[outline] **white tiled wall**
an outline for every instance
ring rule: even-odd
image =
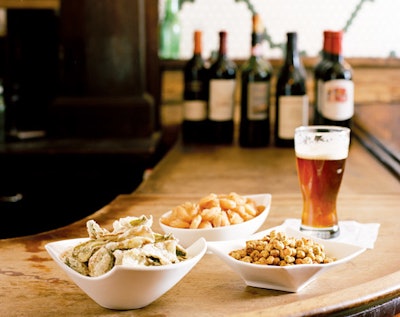
[[[245,1],[231,0],[194,0],[190,2],[184,2],[180,14],[182,29],[180,58],[188,58],[192,55],[193,45],[193,33],[196,28],[203,30],[203,48],[204,56],[208,57],[212,50],[218,49],[218,31],[225,29],[228,33],[228,55],[233,58],[248,58],[250,51],[250,41],[252,9],[260,14],[271,40],[265,42],[264,55],[271,58],[282,58],[282,51],[278,46],[285,43],[287,31],[298,31],[298,48],[308,56],[317,56],[322,48],[322,34],[324,29],[340,30],[345,29],[343,44],[344,55],[348,57],[372,57],[385,58],[390,56],[400,58],[400,0],[249,0]],[[160,19],[163,15],[165,0],[159,0],[160,6]]]

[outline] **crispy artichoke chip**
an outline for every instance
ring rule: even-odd
[[[187,255],[185,249],[178,244],[178,240],[171,234],[161,234],[154,232],[151,228],[153,221],[152,217],[143,216],[139,217],[129,217],[121,218],[113,223],[113,230],[111,231],[101,228],[94,220],[90,220],[86,223],[88,234],[90,239],[75,246],[67,250],[61,257],[64,263],[81,274],[94,277],[99,276],[106,273],[116,265],[145,266],[165,265],[179,262],[185,260]]]
[[[88,265],[89,275],[93,277],[102,275],[106,273],[110,270],[111,270],[114,265],[115,258],[112,254],[107,248],[103,247],[99,249],[89,258]]]
[[[113,251],[119,249],[123,250],[126,249],[139,248],[148,243],[153,243],[155,239],[151,239],[147,237],[137,236],[131,238],[116,242],[110,242],[106,244],[107,249],[111,251]]]
[[[61,255],[61,258],[65,264],[74,270],[81,274],[86,276],[89,275],[89,271],[88,268],[85,263],[83,263],[76,259],[72,254],[72,249],[69,249]]]
[[[100,238],[105,235],[109,234],[109,231],[100,227],[94,220],[89,220],[86,225],[88,234],[90,239],[96,239]]]
[[[83,262],[87,262],[94,252],[95,252],[100,248],[106,244],[106,240],[89,240],[85,242],[83,242],[74,247],[72,251],[72,256],[76,258],[78,261]]]

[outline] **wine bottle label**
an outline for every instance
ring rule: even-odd
[[[308,124],[308,108],[309,108],[307,95],[303,95],[299,96],[279,96],[279,113],[278,132],[278,136],[282,139],[294,139],[294,134],[295,128],[299,126]]]
[[[233,119],[234,105],[234,97],[236,81],[235,79],[210,79],[209,104],[209,119],[216,121],[227,121]]]
[[[269,100],[268,96],[269,86],[269,82],[250,82],[247,87],[248,91],[247,104],[247,120],[263,120],[267,118],[268,114],[268,107],[267,100]]]
[[[207,115],[207,113],[206,102],[202,100],[185,100],[183,104],[183,112],[184,110],[183,116],[184,120],[195,121],[201,121],[206,119]]]
[[[203,82],[200,80],[191,80],[186,82],[185,85],[189,91],[196,93],[201,92],[203,89]]]
[[[354,85],[353,81],[349,80],[341,79],[336,80],[332,80],[325,82],[322,91],[322,102],[320,106],[320,111],[322,116],[330,120],[337,121],[341,121],[350,119],[354,113]]]
[[[323,80],[319,79],[317,82],[317,94],[316,98],[317,104],[317,109],[321,114],[321,110],[323,102],[323,98],[324,84],[325,82]]]

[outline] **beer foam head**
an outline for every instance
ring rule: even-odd
[[[295,148],[296,156],[308,159],[321,159],[338,160],[347,158],[348,154],[350,138],[350,129],[341,127],[319,126],[304,126],[296,129],[295,136]]]

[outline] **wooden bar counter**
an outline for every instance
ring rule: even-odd
[[[369,249],[358,257],[325,273],[299,293],[292,293],[249,287],[227,266],[213,254],[206,254],[196,267],[168,292],[156,301],[143,309],[127,311],[115,311],[102,308],[89,298],[70,280],[45,251],[44,245],[50,241],[87,236],[85,224],[88,219],[95,219],[100,225],[111,228],[112,221],[130,215],[154,215],[154,230],[161,231],[158,225],[160,215],[176,205],[188,200],[196,200],[210,192],[227,193],[234,191],[240,194],[272,193],[271,211],[262,229],[278,225],[288,218],[300,218],[301,196],[298,186],[293,149],[280,149],[272,147],[260,149],[243,149],[237,146],[183,146],[178,142],[133,194],[119,196],[108,205],[84,219],[63,228],[31,236],[0,240],[0,316],[143,316],[147,317],[172,316],[339,316],[392,316],[400,312],[400,253],[399,240],[400,182],[354,139],[350,152],[339,197],[338,209],[340,220],[353,220],[363,223],[380,223],[379,234],[373,249]],[[11,227],[19,223],[10,223]]]

